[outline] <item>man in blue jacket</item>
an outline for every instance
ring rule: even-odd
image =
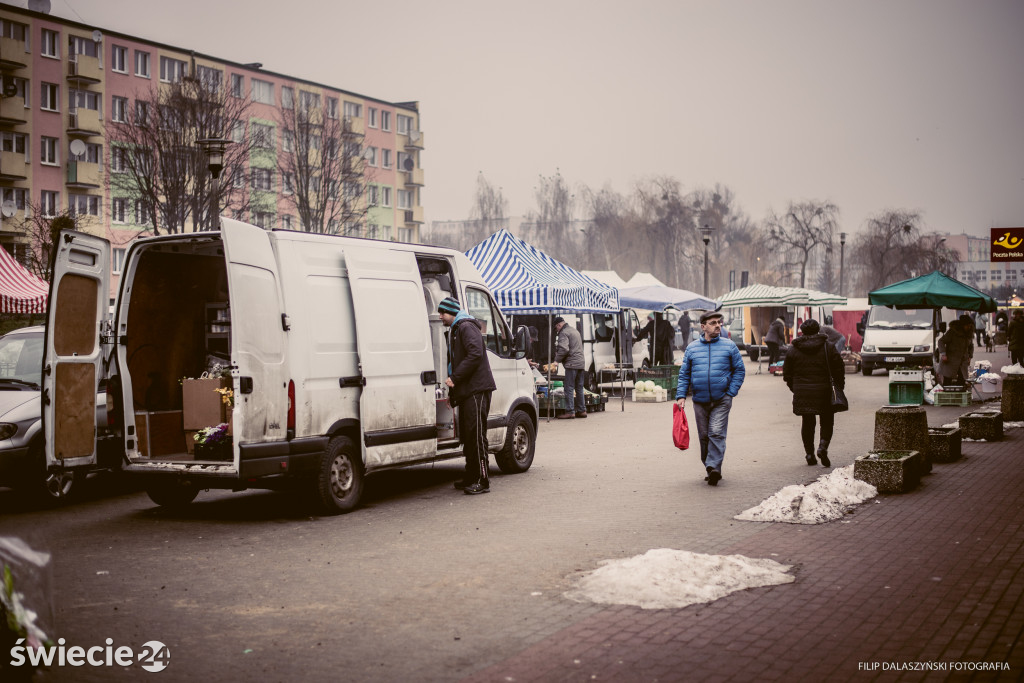
[[[684,409],[687,396],[693,396],[695,418],[701,450],[701,459],[706,468],[708,485],[715,486],[722,479],[721,470],[724,457],[728,420],[733,398],[737,395],[745,377],[744,365],[737,346],[730,340],[722,336],[722,313],[711,311],[700,316],[701,336],[686,348],[677,383],[676,404]]]

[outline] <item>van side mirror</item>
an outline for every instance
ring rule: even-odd
[[[526,357],[527,348],[530,338],[529,329],[525,326],[519,326],[516,331],[515,338],[515,359],[521,359]]]
[[[940,321],[938,324],[938,329],[940,333],[945,333],[947,329],[947,323],[944,321]]]

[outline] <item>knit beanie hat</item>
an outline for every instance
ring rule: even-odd
[[[461,309],[459,302],[455,299],[450,297],[447,297],[438,304],[438,313],[447,313],[453,315],[457,315]]]

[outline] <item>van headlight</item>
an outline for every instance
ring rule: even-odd
[[[916,345],[912,348],[914,353],[925,353],[930,351],[930,345]]]
[[[875,349],[876,350],[874,345],[866,345],[866,344],[862,346],[862,351],[867,352],[875,352]]]
[[[16,424],[8,423],[0,423],[0,439],[8,439],[12,437],[17,433],[18,427]]]

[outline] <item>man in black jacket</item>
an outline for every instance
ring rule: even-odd
[[[458,409],[459,430],[466,462],[466,473],[464,479],[456,482],[454,487],[463,489],[466,494],[479,494],[489,492],[487,437],[487,423],[491,394],[496,388],[487,357],[483,336],[476,320],[464,311],[457,300],[449,297],[441,301],[438,308],[443,324],[450,328],[449,339],[449,376],[444,380],[449,390],[449,403]]]

